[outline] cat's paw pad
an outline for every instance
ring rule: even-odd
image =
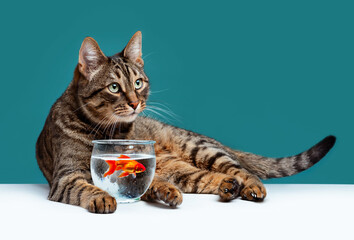
[[[183,197],[181,191],[174,187],[166,187],[168,186],[157,189],[157,190],[155,194],[157,195],[158,199],[173,207],[175,207],[181,204],[183,200]]]
[[[94,213],[114,213],[117,207],[117,203],[115,199],[107,193],[103,193],[105,194],[96,195],[92,196],[89,202],[88,207],[88,211]]]
[[[240,186],[236,179],[232,177],[227,177],[223,179],[219,186],[218,192],[220,197],[222,201],[229,201],[236,198],[239,194],[240,190]]]
[[[183,197],[181,191],[174,186],[172,185],[161,185],[159,186],[153,187],[151,190],[151,194],[150,198],[152,198],[154,200],[160,200],[164,202],[172,207],[175,207],[181,204],[183,200]]]
[[[254,184],[247,185],[243,188],[240,195],[241,195],[242,199],[252,201],[256,201],[258,202],[263,201],[266,196],[267,195],[266,190],[262,183],[252,183]]]

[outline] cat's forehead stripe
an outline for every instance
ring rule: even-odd
[[[123,79],[121,77],[121,73],[120,75],[119,70],[117,70],[115,71],[115,75],[113,74],[111,74],[111,77],[117,81],[124,92],[126,91],[126,89]]]
[[[131,68],[132,71],[135,76],[137,76],[137,71],[133,68]]]
[[[120,71],[115,71],[116,74],[119,79],[121,78],[121,76]]]
[[[130,77],[130,73],[129,66],[125,64],[124,67],[125,65],[125,69],[126,71],[127,77]]]
[[[131,66],[125,65],[126,67],[127,73],[130,75],[128,76],[132,75],[137,76],[137,71],[133,68]]]
[[[112,62],[115,63],[115,68],[121,70],[121,72],[127,76],[127,78],[129,78],[132,72],[134,76],[136,76],[140,75],[138,70],[133,66],[129,65],[129,63],[124,59],[119,58],[117,59],[111,59]]]

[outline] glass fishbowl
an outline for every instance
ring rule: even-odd
[[[140,200],[140,198],[148,189],[153,179],[156,166],[156,158],[154,148],[155,141],[145,140],[93,140],[94,145],[91,157],[91,174],[94,185],[108,192],[111,196],[115,197],[118,203],[130,203]]]

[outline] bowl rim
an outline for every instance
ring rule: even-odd
[[[149,144],[153,144],[157,142],[153,140],[142,140],[124,139],[103,139],[101,140],[93,140],[92,143],[97,144],[95,143],[102,144],[108,144],[125,145],[136,145]]]

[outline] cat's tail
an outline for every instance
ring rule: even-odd
[[[294,156],[281,158],[270,158],[264,157],[250,153],[247,153],[239,151],[233,151],[236,155],[242,167],[243,167],[251,173],[256,175],[262,179],[277,178],[294,175],[305,170],[309,168],[315,164],[326,155],[329,151],[334,145],[337,137],[332,136],[328,136],[308,150]]]

